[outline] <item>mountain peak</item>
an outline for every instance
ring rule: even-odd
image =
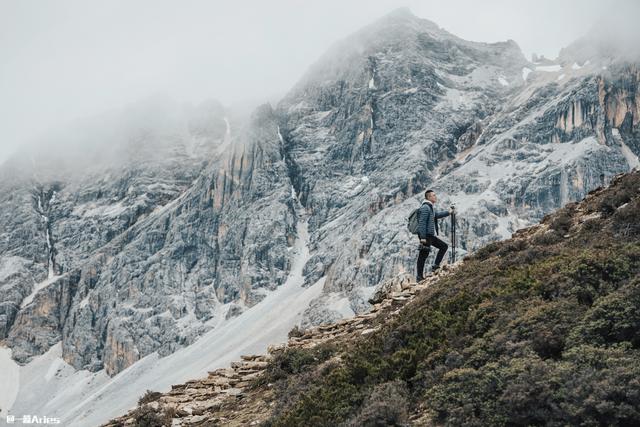
[[[383,19],[386,18],[411,18],[418,19],[416,15],[407,7],[400,7],[393,10],[384,16]]]
[[[435,22],[419,17],[412,12],[410,8],[406,7],[402,7],[395,9],[383,16],[372,24],[364,28],[374,29],[382,27],[380,25],[401,25],[405,26],[407,25],[413,28],[418,29],[421,31],[441,31],[441,29]]]

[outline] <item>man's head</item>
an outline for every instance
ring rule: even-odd
[[[437,199],[435,192],[432,190],[430,189],[425,192],[425,199],[431,202],[432,203],[436,203]]]

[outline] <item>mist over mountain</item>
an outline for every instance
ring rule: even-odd
[[[90,117],[13,156],[0,169],[0,337],[11,350],[11,358],[2,362],[26,379],[49,372],[46,388],[34,381],[15,385],[11,411],[44,412],[80,425],[100,423],[130,407],[146,388],[161,389],[225,364],[248,349],[258,351],[285,338],[291,326],[309,327],[366,312],[375,287],[389,279],[415,270],[416,242],[406,229],[406,219],[429,187],[438,191],[441,206],[458,206],[459,256],[506,237],[623,173],[640,166],[638,61],[593,43],[588,36],[565,48],[557,59],[537,63],[527,60],[515,42],[482,43],[464,40],[400,8],[339,42],[321,56],[277,104],[263,104],[248,115],[234,113],[213,99],[196,106],[183,106],[165,97],[154,97],[118,110]],[[97,401],[109,402],[108,410],[96,413]],[[447,237],[451,223],[442,221],[442,234]]]

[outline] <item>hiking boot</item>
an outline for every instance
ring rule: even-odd
[[[424,280],[426,279],[423,277],[416,277],[416,282],[419,283],[423,281]]]
[[[438,265],[434,265],[431,270],[432,274],[437,274],[439,272],[440,266]]]

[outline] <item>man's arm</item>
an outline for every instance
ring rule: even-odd
[[[437,211],[435,215],[436,219],[438,219],[446,217],[450,215],[450,211]]]

